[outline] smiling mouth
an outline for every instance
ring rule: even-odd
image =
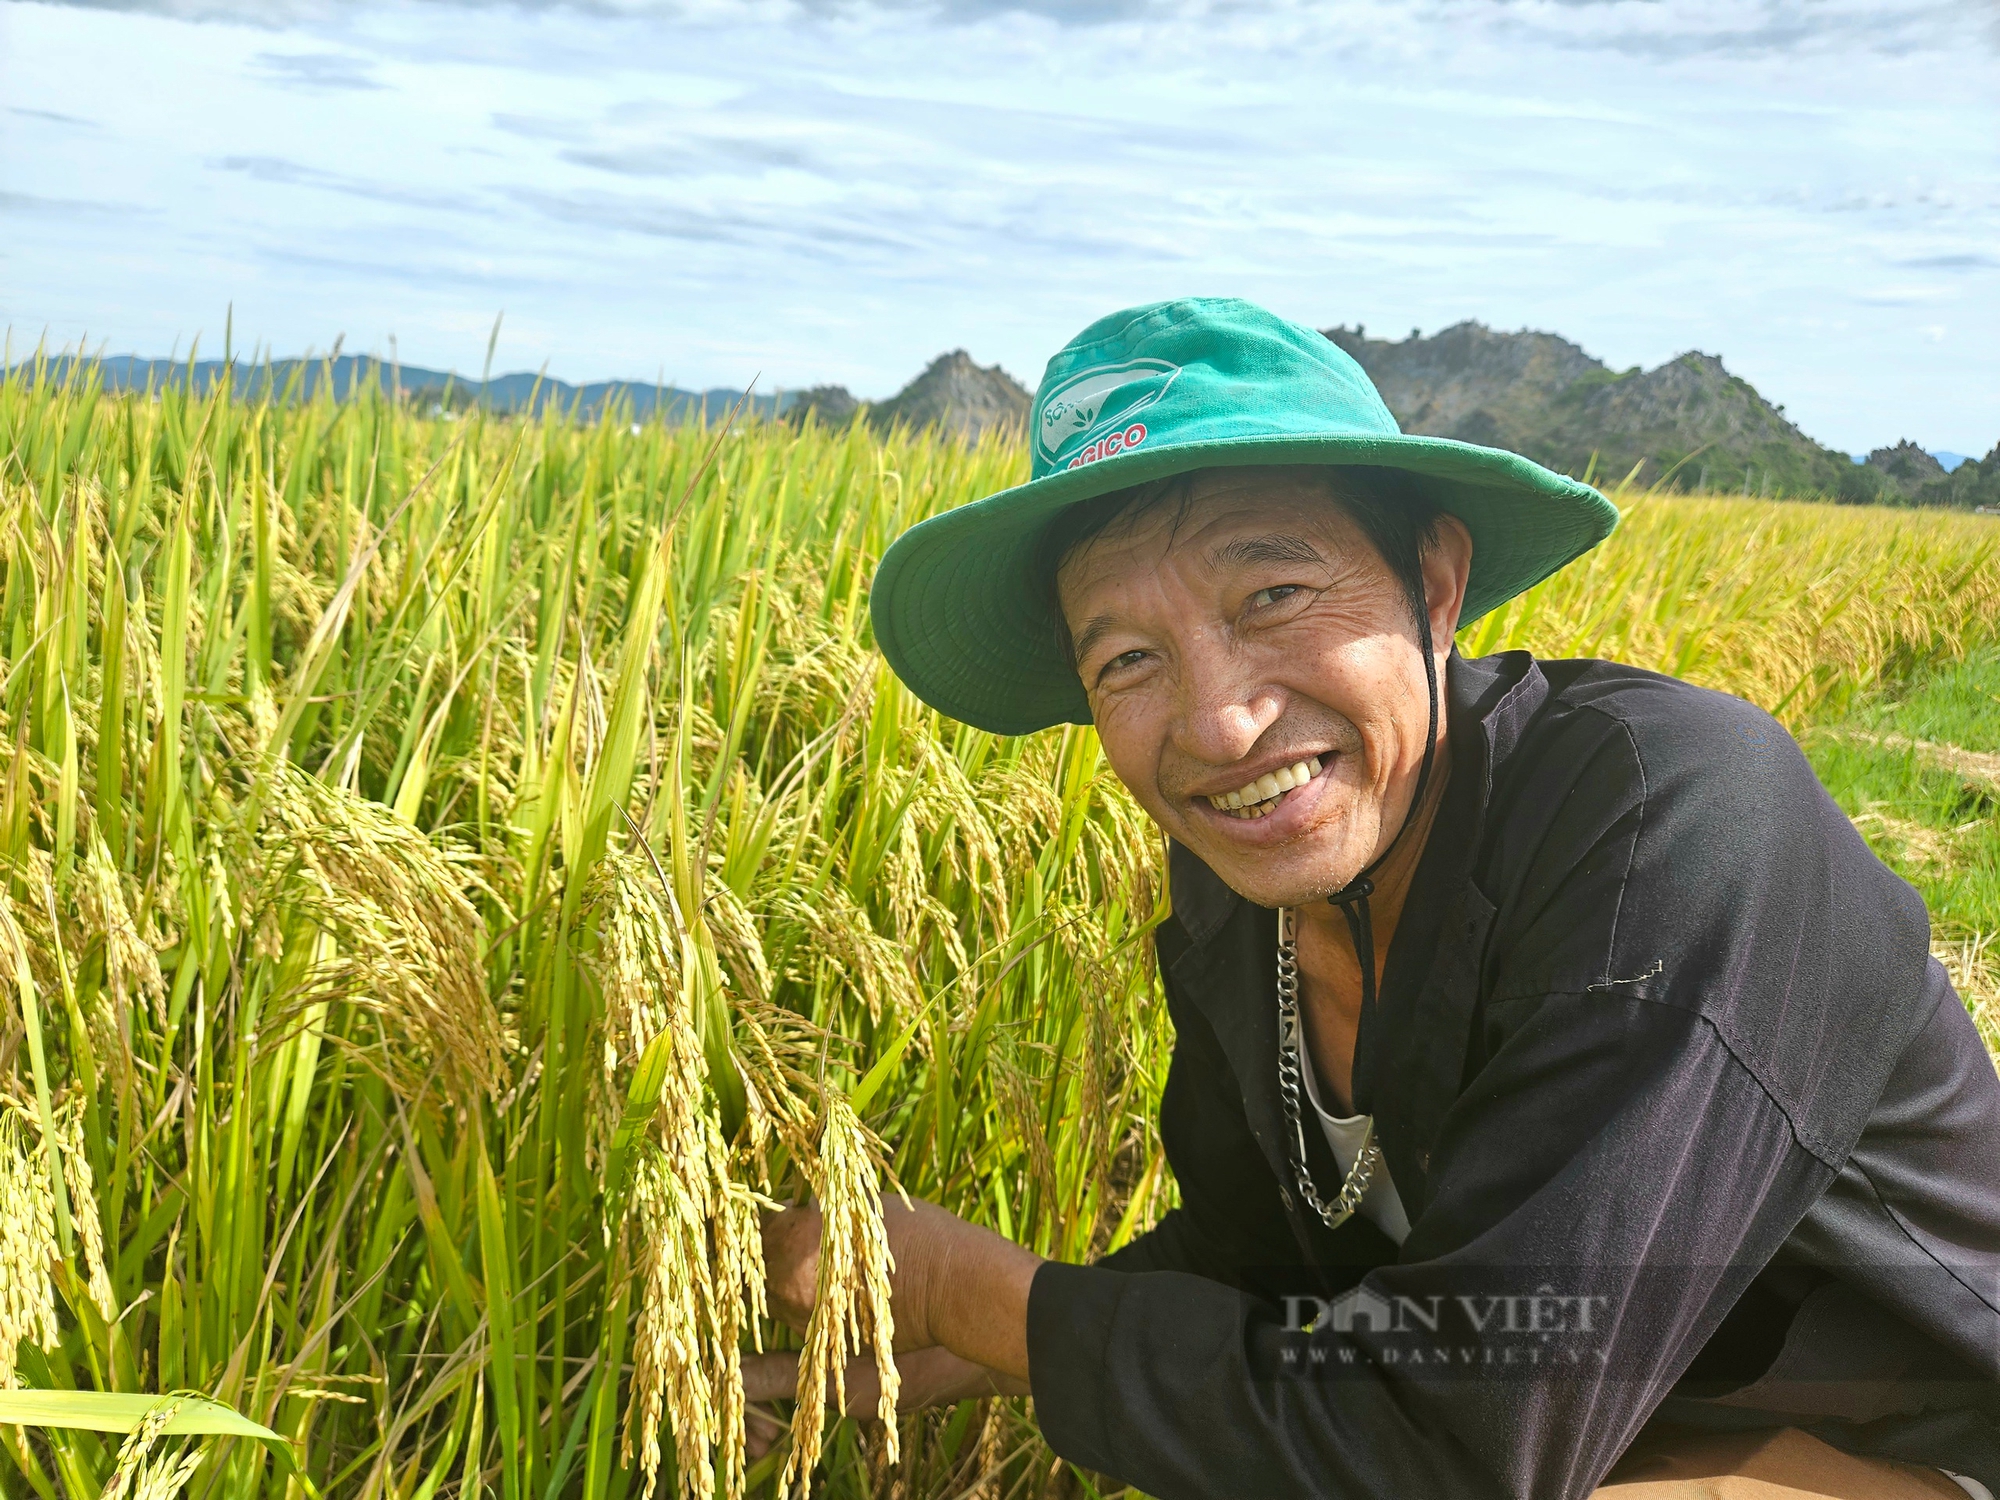
[[[1315,756],[1261,776],[1233,793],[1209,796],[1208,800],[1219,811],[1239,819],[1254,819],[1266,816],[1275,810],[1286,793],[1307,783],[1319,774],[1322,768],[1321,757]]]

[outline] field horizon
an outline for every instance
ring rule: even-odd
[[[1325,328],[1322,335],[1360,362],[1405,431],[1507,448],[1573,477],[1681,492],[1966,509],[2000,508],[2000,440],[1983,456],[1929,448],[1907,438],[1864,454],[1838,451],[1810,437],[1718,356],[1690,350],[1650,370],[1614,370],[1559,334],[1527,329],[1502,332],[1470,318],[1427,336],[1413,328],[1406,340],[1368,338],[1362,326]],[[974,441],[993,425],[1025,424],[1032,392],[999,365],[981,366],[962,347],[938,355],[890,397],[857,397],[840,384],[682,389],[661,369],[653,380],[609,378],[573,383],[539,370],[491,374],[493,348],[478,377],[401,362],[393,355],[342,353],[342,339],[324,354],[237,356],[226,339],[223,359],[199,359],[198,344],[182,359],[37,352],[0,370],[0,378],[97,383],[109,393],[151,392],[177,385],[199,398],[226,381],[244,399],[314,400],[325,386],[338,401],[367,386],[435,415],[473,412],[536,416],[550,408],[590,421],[620,410],[641,421],[720,421],[734,409],[757,418],[812,416],[836,428],[861,419],[876,429],[934,427]]]

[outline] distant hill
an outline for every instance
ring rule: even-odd
[[[1948,471],[1934,455],[1907,439],[1894,446],[1875,450],[1868,455],[1864,463],[1893,482],[1901,493],[1914,494],[1926,486],[1945,480]]]
[[[798,420],[810,413],[823,424],[844,425],[862,411],[872,426],[883,431],[898,424],[919,429],[935,425],[943,431],[970,441],[997,427],[1024,428],[1031,393],[998,366],[979,367],[963,348],[941,355],[893,397],[878,403],[861,402],[842,386],[820,386],[801,393],[789,410]]]
[[[820,385],[799,392],[787,409],[787,414],[796,422],[803,422],[809,414],[824,426],[846,427],[866,405],[851,394],[846,387],[838,385]]]
[[[1948,469],[1939,463],[1940,475],[1924,480],[1908,498],[1915,504],[1976,508],[2000,512],[2000,443],[1982,459],[1963,459]],[[1870,455],[1871,465],[1878,455]]]
[[[1612,482],[1634,473],[1638,482],[1680,489],[1771,495],[1822,495],[1842,500],[1972,504],[1936,487],[1947,476],[1939,462],[1910,442],[1879,451],[1862,464],[1809,438],[1748,382],[1729,373],[1718,356],[1691,351],[1650,370],[1614,371],[1573,343],[1543,331],[1500,332],[1468,320],[1433,335],[1394,341],[1367,338],[1364,328],[1333,327],[1324,334],[1360,362],[1405,430],[1511,449],[1559,471]]]
[[[1546,331],[1499,332],[1469,320],[1427,337],[1372,340],[1361,326],[1324,331],[1366,369],[1404,430],[1508,448],[1564,472],[1612,483],[1635,471],[1639,482],[1681,489],[1963,507],[2000,507],[2000,444],[1984,460],[1929,453],[1908,440],[1858,460],[1818,444],[1714,355],[1690,351],[1652,370],[1614,371],[1576,345]],[[731,389],[690,390],[625,380],[572,384],[521,372],[481,381],[362,356],[252,363],[180,362],[123,356],[94,361],[108,390],[139,390],[190,380],[206,392],[228,372],[246,394],[272,387],[311,397],[327,382],[338,399],[370,384],[432,407],[522,412],[554,405],[593,417],[621,407],[635,419],[721,419],[743,396]],[[963,348],[940,355],[892,397],[872,403],[837,385],[753,395],[747,414],[844,426],[859,417],[875,429],[933,426],[966,439],[1026,422],[1032,394],[997,365],[980,367]],[[46,362],[51,378],[69,379],[77,362],[66,356]]]
[[[957,349],[939,357],[896,395],[872,410],[872,419],[883,426],[901,423],[917,429],[935,424],[945,431],[970,439],[996,427],[1025,428],[1031,393],[998,366],[979,367],[963,349]]]
[[[400,391],[408,398],[456,409],[482,405],[499,412],[539,411],[550,404],[595,415],[622,401],[639,421],[659,414],[673,421],[703,414],[713,421],[725,416],[743,392],[725,389],[698,391],[627,381],[603,381],[578,386],[532,373],[511,373],[483,382],[420,367],[391,365],[369,356],[344,355],[331,359],[288,359],[259,364],[213,360],[193,363],[119,356],[96,361],[106,390],[143,390],[192,381],[194,390],[204,394],[229,372],[244,394],[260,394],[268,383],[280,393],[292,388],[309,399],[329,380],[334,398],[343,400],[357,387],[373,383],[386,392]],[[778,412],[785,398],[775,393],[754,395],[750,409],[765,417]],[[49,379],[68,380],[77,361],[68,355],[46,361]],[[33,362],[25,360],[13,368],[30,368]]]
[[[696,391],[620,380],[577,385],[528,373],[512,373],[481,381],[421,367],[391,365],[371,357],[343,355],[333,359],[286,359],[263,364],[214,360],[192,363],[121,356],[94,361],[106,390],[143,390],[191,381],[196,392],[206,393],[229,372],[242,393],[256,396],[267,387],[311,399],[328,381],[337,400],[371,384],[413,400],[456,410],[479,406],[509,414],[554,406],[594,416],[622,402],[637,421],[659,414],[672,421],[699,415],[718,421],[741,399],[741,391],[723,388]],[[836,385],[754,395],[745,411],[761,417],[812,412],[824,423],[843,426],[860,410],[877,429],[901,423],[916,429],[933,425],[970,440],[1001,424],[1024,425],[1030,393],[998,366],[979,367],[962,348],[941,355],[892,398],[869,404]],[[46,362],[47,378],[67,381],[78,361],[64,355]]]

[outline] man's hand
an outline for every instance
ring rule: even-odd
[[[1025,1382],[1027,1376],[1026,1307],[1029,1286],[1042,1258],[931,1203],[885,1199],[881,1206],[892,1260],[892,1313],[898,1350],[923,1350],[938,1345],[966,1360]],[[795,1328],[804,1329],[813,1309],[821,1219],[818,1209],[809,1206],[785,1210],[766,1219],[763,1235],[768,1294],[773,1314]]]
[[[897,1365],[901,1380],[897,1409],[903,1413],[983,1396],[1028,1394],[1027,1385],[952,1354],[949,1350],[935,1346],[898,1355]],[[792,1352],[743,1355],[741,1361],[745,1395],[749,1406],[746,1423],[746,1450],[752,1463],[763,1456],[787,1429],[787,1424],[762,1403],[796,1397],[798,1355]],[[856,1357],[845,1368],[846,1414],[870,1419],[876,1414],[880,1383],[872,1357]]]

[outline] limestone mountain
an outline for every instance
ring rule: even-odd
[[[993,428],[1010,425],[1021,429],[1025,424],[1031,394],[997,365],[979,367],[964,349],[957,349],[940,356],[895,396],[873,408],[870,420],[884,427],[900,422],[916,429],[934,425],[947,432],[970,440]]]
[[[1512,449],[1562,472],[1614,482],[1631,473],[1640,484],[1754,494],[1822,495],[1850,501],[1915,498],[1910,487],[1879,465],[1860,465],[1811,439],[1714,355],[1690,351],[1650,371],[1614,371],[1573,343],[1543,331],[1500,332],[1468,320],[1435,334],[1396,341],[1367,338],[1363,327],[1326,329],[1326,335],[1363,365],[1405,430]]]
[[[2000,443],[1983,458],[1965,460],[1946,473],[1941,464],[1932,463],[1937,472],[1921,479],[1906,497],[1916,504],[1974,508],[2000,513]],[[1870,456],[1870,465],[1883,453],[1900,454],[1913,445],[1906,442],[1891,450],[1880,450]]]
[[[972,441],[991,429],[1010,426],[1018,430],[1024,426],[1031,394],[997,365],[980,367],[963,348],[940,355],[894,396],[878,403],[860,403],[842,386],[821,386],[799,393],[787,407],[788,414],[802,420],[809,411],[823,424],[844,425],[862,408],[870,425],[883,431],[900,423],[915,430],[934,426],[948,434]]]
[[[1361,363],[1405,431],[1518,449],[1545,425],[1550,401],[1579,383],[1606,373],[1604,366],[1577,346],[1553,334],[1537,332],[1498,333],[1476,322],[1463,322],[1425,339],[1414,329],[1409,339],[1396,342],[1366,338],[1363,327],[1326,329],[1325,335]]]
[[[824,426],[845,427],[864,406],[842,385],[819,385],[791,394],[784,408],[786,415],[796,422],[802,422],[810,413]]]
[[[1905,439],[1893,447],[1878,448],[1870,453],[1865,461],[1867,466],[1885,475],[1904,493],[1914,493],[1928,484],[1944,480],[1948,473],[1936,457],[1912,441]]]

